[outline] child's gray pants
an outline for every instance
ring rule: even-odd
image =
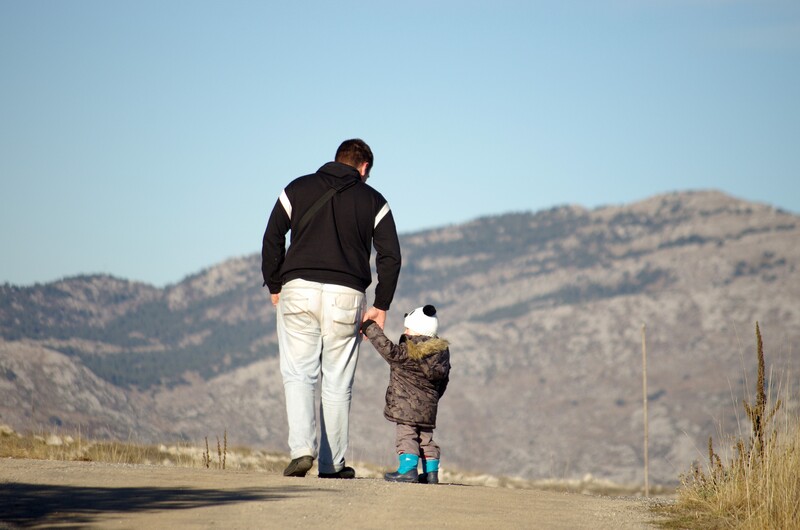
[[[428,460],[438,460],[440,457],[440,448],[437,443],[433,440],[433,429],[423,428],[401,424],[396,424],[396,446],[397,454],[411,454],[418,455]]]

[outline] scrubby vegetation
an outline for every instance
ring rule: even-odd
[[[708,462],[702,467],[697,464],[683,477],[676,504],[665,510],[670,519],[662,526],[669,528],[715,529],[732,528],[759,530],[800,528],[800,425],[797,418],[788,413],[778,416],[783,402],[770,399],[766,382],[763,343],[759,327],[756,323],[758,378],[755,400],[742,403],[751,426],[749,436],[734,438],[731,445],[731,457],[724,459],[717,454],[711,437],[708,443]]]

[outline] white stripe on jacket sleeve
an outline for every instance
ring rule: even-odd
[[[291,219],[292,213],[292,206],[290,201],[284,189],[281,194],[279,199],[289,219]]]
[[[374,224],[373,228],[377,227],[377,226],[380,222],[390,211],[390,209],[388,203],[385,203],[384,205],[378,213],[375,218]]]

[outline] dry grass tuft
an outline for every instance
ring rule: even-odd
[[[705,470],[695,463],[687,475],[682,477],[677,503],[662,510],[670,520],[660,524],[666,528],[684,528],[709,529],[735,528],[756,530],[800,528],[800,426],[797,419],[787,416],[784,422],[776,422],[775,417],[782,404],[779,399],[772,407],[768,399],[765,377],[763,343],[759,327],[756,322],[756,344],[758,363],[758,379],[755,403],[743,402],[752,433],[747,440],[735,439],[733,445],[734,455],[726,465],[715,452],[711,437],[708,445],[709,461]]]
[[[45,434],[28,433],[22,434],[16,432],[8,426],[0,425],[0,458],[22,458],[52,460],[87,461],[120,464],[132,464],[159,465],[181,467],[210,468],[212,459],[209,452],[207,436],[205,440],[205,450],[187,443],[180,443],[168,446],[163,444],[142,444],[133,442],[85,440],[79,433],[75,436],[51,433]],[[250,470],[270,472],[280,472],[289,462],[288,455],[257,451],[244,447],[229,449],[227,431],[225,431],[222,444],[217,436],[217,469]]]

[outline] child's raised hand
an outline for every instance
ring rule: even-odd
[[[369,326],[377,322],[373,321],[375,320],[369,319],[362,323],[360,330],[361,333],[366,336],[366,331]]]

